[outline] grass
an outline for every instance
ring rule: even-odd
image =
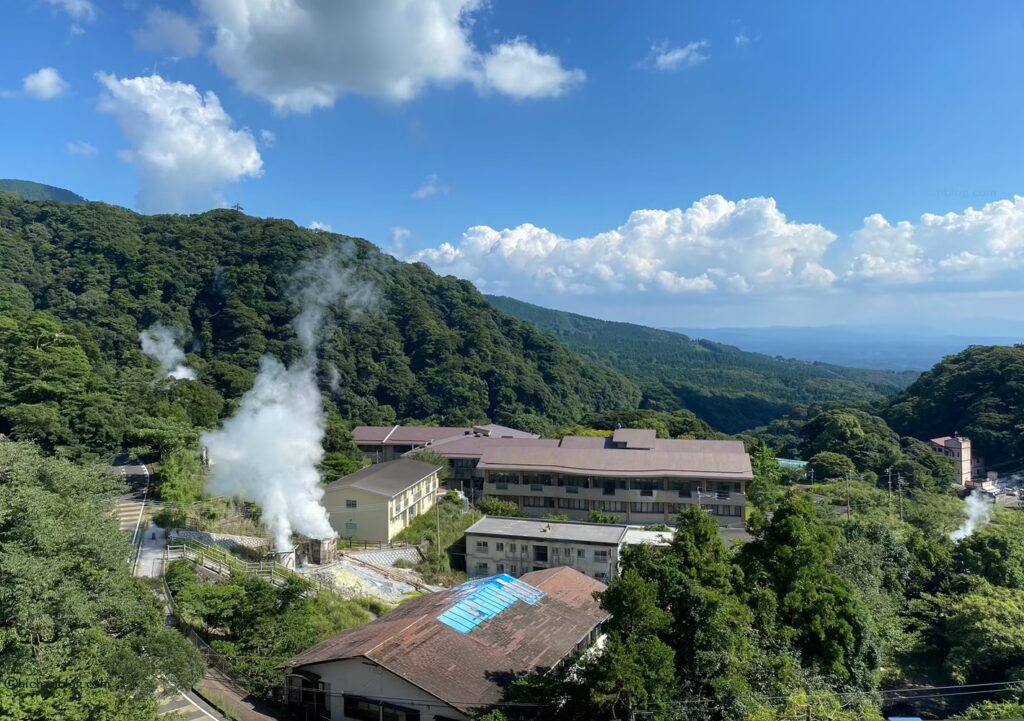
[[[435,508],[419,516],[394,538],[394,542],[416,544],[426,541],[431,545],[428,556],[424,561],[416,565],[415,569],[427,582],[442,585],[453,585],[465,581],[465,574],[453,569],[450,557],[462,547],[464,556],[464,532],[474,523],[482,518],[482,514],[474,510],[464,513],[462,502],[453,494],[442,497]]]

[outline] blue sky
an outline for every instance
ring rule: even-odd
[[[602,317],[681,326],[957,321],[991,333],[1015,318],[1024,253],[1024,203],[1022,199],[1024,6],[1015,2],[960,3],[556,2],[434,0],[343,3],[325,0],[205,0],[152,3],[142,0],[15,0],[8,8],[0,82],[5,131],[0,142],[0,176],[35,179],[146,212],[193,211],[239,201],[249,213],[325,224],[338,232],[365,237],[402,256],[469,278],[486,290]]]

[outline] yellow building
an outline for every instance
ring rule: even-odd
[[[403,458],[369,466],[326,486],[322,502],[328,512],[331,524],[341,538],[388,543],[417,516],[432,509],[436,501],[439,466]]]

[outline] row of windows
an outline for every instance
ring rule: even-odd
[[[528,564],[521,566],[514,564],[508,564],[498,561],[495,565],[495,573],[508,573],[513,575],[539,569]],[[490,575],[490,563],[483,561],[476,564],[474,570],[474,574],[478,576],[485,576]],[[603,571],[598,571],[593,573],[594,578],[601,581],[608,581],[608,573]]]
[[[690,503],[635,502],[595,500],[588,503],[587,499],[558,499],[559,510],[574,510],[585,511],[591,509],[613,514],[624,514],[628,511],[634,514],[664,514],[675,515],[694,505]],[[743,516],[743,507],[739,505],[732,505],[701,503],[701,507],[713,515],[724,516]],[[537,508],[554,509],[554,499],[542,497],[526,496],[518,498],[523,508]],[[707,494],[702,500],[714,500],[713,496]]]
[[[586,549],[578,548],[574,549],[555,546],[550,548],[552,556],[574,556],[580,559],[586,559]],[[495,552],[505,552],[507,546],[507,552],[513,554],[517,553],[517,543],[495,542]],[[592,556],[594,561],[607,561],[609,557],[608,549],[593,549]],[[489,553],[489,541],[477,541],[475,545],[476,553]],[[534,551],[540,551],[546,555],[549,547],[544,545],[533,545]],[[518,548],[524,555],[529,551],[530,545],[523,543]]]
[[[514,473],[497,472],[488,474],[487,481],[504,485],[522,485],[548,487],[553,486],[569,488],[584,488],[601,489],[610,494],[618,490],[638,490],[642,492],[666,491],[675,492],[682,496],[687,497],[697,492],[742,492],[742,484],[738,482],[708,481],[703,482],[673,479],[646,479],[569,476],[556,479],[547,474],[524,473],[521,477]]]

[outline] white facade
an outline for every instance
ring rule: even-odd
[[[313,700],[312,690],[320,686],[322,705],[317,708],[322,718],[328,718],[332,721],[377,721],[382,718],[392,721],[468,721],[469,717],[411,683],[365,658],[352,658],[307,666],[302,669],[303,674],[292,674],[286,679],[290,692],[301,685],[306,687],[304,699]],[[311,685],[308,680],[309,673],[319,677],[319,682]]]
[[[557,566],[569,566],[580,572],[606,583],[616,574],[619,560],[619,543],[589,543],[569,541],[553,541],[537,538],[495,538],[467,532],[466,539],[467,574],[472,578],[483,577],[504,573],[515,576],[534,571]]]

